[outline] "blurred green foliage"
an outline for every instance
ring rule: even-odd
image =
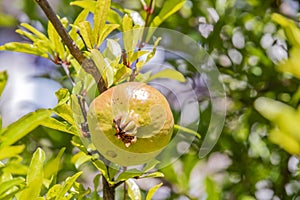
[[[293,15],[280,14],[283,3],[288,1],[272,0],[261,1],[257,0],[188,0],[175,2],[182,6],[178,12],[164,21],[155,21],[163,27],[179,31],[195,39],[213,58],[221,74],[221,78],[224,83],[227,96],[228,113],[222,135],[210,155],[200,161],[197,156],[202,140],[196,140],[189,151],[173,164],[161,170],[164,176],[158,172],[151,174],[164,183],[162,187],[167,187],[170,192],[168,199],[178,199],[182,197],[193,199],[235,199],[239,200],[262,199],[262,194],[268,195],[268,199],[299,199],[300,188],[298,158],[300,151],[300,116],[299,112],[300,92],[300,69],[298,56],[300,49],[298,22]],[[72,117],[67,115],[70,96],[66,90],[60,90],[57,94],[60,103],[52,110],[41,110],[28,114],[15,123],[0,131],[0,199],[7,199],[17,194],[18,199],[24,199],[28,196],[50,199],[100,199],[98,191],[99,177],[95,174],[81,178],[85,174],[80,171],[86,166],[93,172],[96,168],[104,174],[108,172],[103,163],[93,162],[94,166],[90,164],[94,159],[85,149],[77,134]],[[71,56],[41,13],[35,12],[38,8],[29,0],[23,2],[22,10],[33,21],[40,21],[49,33],[45,35],[23,23],[25,28],[34,34],[28,37],[36,44],[44,43],[44,49],[30,49],[28,44],[8,44],[5,49],[35,54],[54,60],[58,57],[71,62]],[[137,11],[144,20],[147,13],[142,9],[144,1],[133,0],[129,1],[112,1],[112,8],[123,14],[109,13],[109,19],[115,24],[125,23],[125,16]],[[136,184],[130,179],[152,170],[153,166],[148,169],[142,170],[130,175],[123,173],[122,177],[126,180],[129,197],[151,198],[160,185],[155,186],[149,191],[134,190]],[[69,6],[70,1],[58,1],[64,6],[57,6],[58,15],[65,18],[60,19],[66,24],[74,22],[80,10],[77,6]],[[199,171],[207,164],[209,169],[214,167],[209,164],[216,152],[224,155],[231,162],[217,170]],[[78,22],[75,26],[80,27],[86,41],[93,41],[97,43],[89,43],[86,47],[98,46],[100,42],[93,38],[97,33],[91,35],[83,33],[89,31],[86,24]],[[163,7],[164,0],[156,0],[153,17],[166,12],[172,13],[175,5]],[[0,26],[16,25],[17,20],[12,14],[0,12]],[[205,132],[209,123],[210,109],[203,109],[201,113],[200,132]],[[186,62],[188,72],[186,78],[192,78],[197,71]],[[6,73],[1,72],[0,91],[3,90],[7,78]],[[88,189],[84,186],[87,179],[94,180],[94,188]],[[205,177],[201,180],[194,180],[195,171]],[[202,193],[192,192],[201,185]],[[19,33],[26,36],[28,32],[19,29]],[[180,71],[173,59],[171,63]],[[73,5],[79,4],[84,1],[75,1]],[[75,37],[76,33],[70,29],[70,33]],[[78,41],[82,49],[85,45]],[[91,5],[88,9],[94,13]],[[54,112],[58,117],[51,117]],[[179,80],[183,78],[177,74]]]

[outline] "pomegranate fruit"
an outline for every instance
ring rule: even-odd
[[[127,82],[113,87],[107,90],[93,100],[89,106],[88,115],[88,121],[92,142],[100,153],[107,159],[120,165],[127,166],[138,165],[149,161],[158,155],[170,141],[173,131],[174,119],[168,103],[165,97],[156,89],[144,83],[138,82]]]

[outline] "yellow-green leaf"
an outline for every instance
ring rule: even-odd
[[[1,71],[0,74],[0,97],[5,87],[7,82],[8,76],[6,71]]]
[[[141,194],[139,187],[136,182],[132,179],[128,179],[126,182],[126,183],[128,187],[128,194],[131,200],[140,200],[142,199]]]
[[[100,39],[101,32],[103,29],[106,22],[108,13],[110,9],[111,0],[99,0],[96,2],[96,6],[94,12],[94,33],[93,33],[95,41],[96,41],[97,47],[97,49],[100,45],[101,44],[99,39]]]
[[[286,151],[291,154],[300,156],[300,145],[298,141],[297,141],[292,137],[288,134],[278,129],[273,129],[269,134],[269,140],[278,145]]]
[[[18,187],[19,189],[21,185],[24,185],[25,181],[25,179],[20,177],[18,177],[16,178],[2,182],[0,184],[0,199],[5,199],[5,196],[9,195],[11,193],[10,190],[15,191]]]
[[[185,82],[185,78],[179,71],[172,69],[167,68],[169,69],[165,69],[151,76],[148,81],[150,81],[154,79],[161,78],[166,78],[176,80],[181,82]]]
[[[165,0],[162,8],[159,13],[153,20],[150,25],[150,27],[157,27],[169,17],[180,9],[181,9],[185,2],[185,0]],[[148,42],[155,30],[155,28],[151,29],[148,30],[146,42]]]
[[[1,130],[0,139],[2,142],[0,145],[0,149],[15,143],[26,135],[40,125],[43,121],[51,116],[52,112],[51,110],[41,109],[34,112],[28,114],[22,117],[22,118],[8,126],[5,130]]]
[[[158,184],[152,187],[148,192],[146,198],[146,200],[151,200],[154,194],[163,184],[164,183],[159,183],[161,184]]]
[[[25,190],[23,190],[21,194],[19,199],[22,200],[34,199],[40,196],[40,193],[42,186],[44,174],[43,167],[45,159],[45,153],[42,149],[38,148],[33,155],[28,171],[28,173],[26,179],[27,186]]]
[[[59,200],[63,199],[63,198],[73,185],[78,177],[83,173],[81,172],[79,172],[77,173],[71,177],[67,178],[63,185],[61,187],[57,194],[56,198],[55,199],[55,200]]]
[[[0,149],[0,160],[7,159],[5,158],[10,158],[16,156],[22,152],[23,152],[23,151],[25,147],[25,145],[19,145],[15,146],[10,146],[3,148]]]

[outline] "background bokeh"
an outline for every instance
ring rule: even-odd
[[[202,141],[195,140],[189,151],[173,164],[160,170],[166,175],[162,180],[154,179],[147,183],[140,181],[140,187],[146,190],[160,181],[164,184],[155,195],[155,199],[234,199],[243,200],[300,199],[299,160],[298,156],[292,155],[269,140],[268,135],[273,126],[270,122],[259,114],[254,107],[255,100],[261,96],[266,96],[277,100],[296,108],[300,102],[299,88],[300,80],[290,74],[278,70],[276,66],[290,56],[289,51],[292,47],[282,28],[271,19],[272,13],[280,13],[288,18],[298,22],[299,10],[299,1],[287,0],[187,0],[181,10],[162,24],[161,27],[178,31],[194,39],[213,59],[221,75],[220,77],[224,84],[227,97],[227,113],[225,125],[221,135],[215,147],[205,158],[199,159],[198,154]],[[0,70],[7,70],[9,79],[0,101],[0,109],[2,117],[2,125],[5,127],[27,113],[40,108],[54,107],[57,102],[54,92],[62,87],[70,87],[66,77],[62,70],[47,60],[25,54],[0,51]],[[15,33],[15,29],[23,22],[30,23],[43,32],[48,21],[31,0],[0,0],[0,45],[12,41],[27,41]],[[186,61],[158,51],[155,62],[168,65],[180,71],[187,77],[188,83],[194,90],[197,96],[194,100],[199,102],[200,122],[198,129],[199,133],[205,133],[210,121],[209,95],[201,74]],[[32,151],[41,144],[47,149],[48,156],[55,155],[60,147],[66,146],[67,150],[63,162],[63,168],[59,171],[61,181],[78,169],[71,160],[72,155],[76,149],[70,144],[70,137],[62,135],[57,131],[43,127],[39,127],[33,131],[32,136],[24,138],[30,144],[24,156],[29,158]],[[70,1],[56,1],[51,1],[58,15],[67,17],[71,22],[81,9],[69,5]],[[131,15],[136,23],[142,23],[139,13],[143,10],[139,0],[127,0],[125,1],[113,1],[125,8],[134,10]],[[92,176],[95,170],[90,166],[84,165],[79,168]],[[88,175],[81,180],[87,187],[93,183]],[[178,91],[184,91],[185,85],[180,83],[177,87]],[[156,0],[156,6],[160,7],[164,0]],[[176,111],[176,102],[170,104]],[[182,98],[189,98],[188,92]]]

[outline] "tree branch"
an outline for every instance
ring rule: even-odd
[[[101,75],[93,61],[90,59],[86,59],[83,54],[67,32],[49,4],[47,0],[35,0],[44,12],[47,17],[54,27],[64,43],[68,48],[70,52],[73,56],[83,68],[86,72],[92,75],[97,83],[98,91],[101,93],[107,89],[105,85],[105,83]]]

